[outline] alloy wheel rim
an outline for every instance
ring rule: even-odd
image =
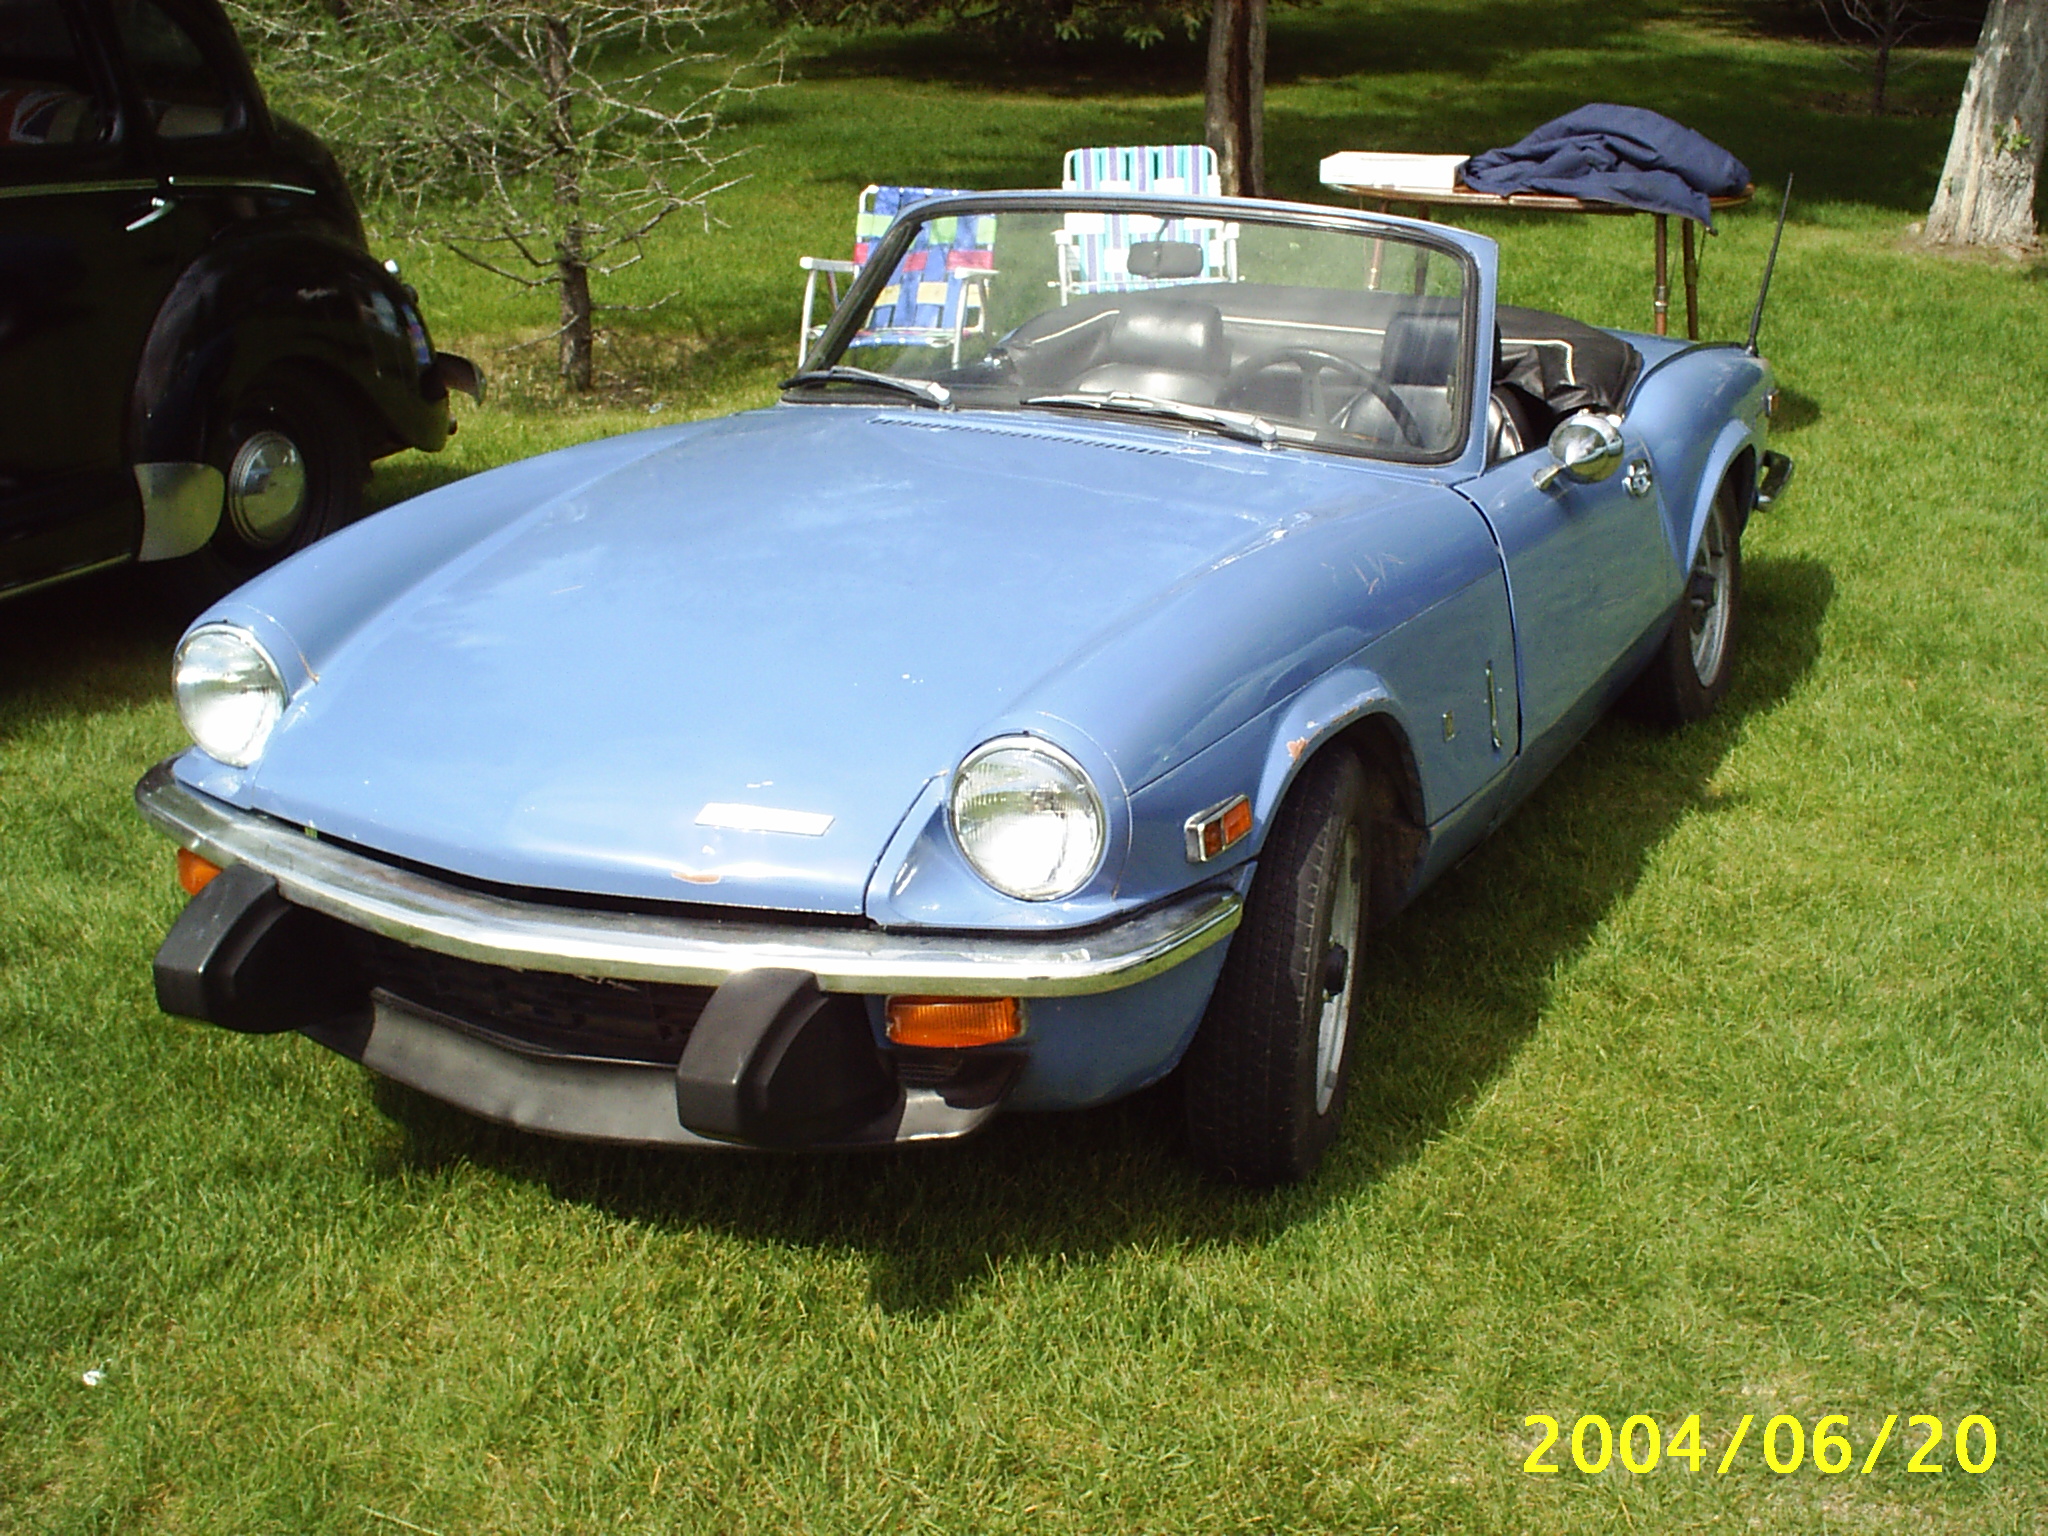
[[[245,544],[258,548],[274,547],[289,537],[301,518],[306,498],[307,478],[303,457],[293,441],[283,433],[267,429],[252,434],[238,447],[227,476],[227,508],[232,528]]]
[[[1315,1108],[1318,1115],[1327,1113],[1335,1095],[1341,1075],[1346,1034],[1358,969],[1356,950],[1362,906],[1361,847],[1357,827],[1347,825],[1340,853],[1337,890],[1334,894],[1325,945],[1343,944],[1348,953],[1343,986],[1337,993],[1324,995],[1317,1027]],[[1316,979],[1320,985],[1321,965],[1316,966]]]
[[[1694,674],[1702,685],[1710,685],[1720,672],[1728,634],[1730,608],[1727,599],[1729,557],[1722,517],[1718,510],[1709,519],[1701,547],[1694,562],[1692,587],[1696,590],[1703,576],[1709,589],[1705,599],[1693,598],[1690,646]]]

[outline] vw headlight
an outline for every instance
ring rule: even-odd
[[[1063,751],[1035,738],[1009,735],[985,743],[966,756],[954,778],[949,813],[956,840],[976,873],[999,891],[1026,900],[1055,900],[1077,891],[1099,868],[1106,844],[1107,820],[1101,799],[1080,765]]]
[[[178,646],[173,663],[173,691],[181,720],[196,744],[208,755],[235,767],[247,767],[259,757],[287,701],[287,690],[272,658],[248,631],[228,624],[208,624],[190,632]]]

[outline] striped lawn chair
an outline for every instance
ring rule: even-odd
[[[1124,214],[1072,213],[1055,233],[1062,302],[1077,294],[1127,291],[1202,282],[1235,281],[1238,226],[1232,222]],[[1205,145],[1083,147],[1069,151],[1063,161],[1063,190],[1215,196],[1222,192],[1215,151]],[[1191,277],[1146,277],[1131,275],[1127,263],[1132,244],[1160,240],[1201,245],[1204,253],[1204,271]]]
[[[939,219],[926,224],[900,262],[899,279],[881,292],[867,324],[850,345],[950,346],[957,365],[963,336],[979,331],[985,323],[987,281],[994,275],[992,242],[996,220],[984,214]],[[840,301],[839,278],[857,274],[900,212],[923,200],[956,194],[949,189],[871,185],[862,191],[858,206],[853,261],[801,257],[798,264],[807,274],[800,327],[799,366],[824,325],[813,320],[819,275],[825,276],[834,309]]]

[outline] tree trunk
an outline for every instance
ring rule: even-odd
[[[1265,195],[1263,168],[1263,123],[1267,0],[1214,0],[1205,87],[1205,138],[1218,157],[1222,190],[1226,195],[1260,197]]]
[[[583,257],[581,224],[571,223],[557,249],[557,273],[560,292],[561,327],[559,337],[560,374],[571,390],[580,393],[590,390],[593,383],[593,318],[588,266]]]
[[[2034,205],[2048,111],[2048,0],[1992,0],[1965,86],[1943,172],[1925,229],[1930,242],[1971,246],[2032,246],[2037,238]]]
[[[554,198],[561,220],[555,251],[556,276],[560,292],[559,368],[561,376],[573,392],[588,392],[593,382],[593,322],[583,225],[580,218],[581,186],[573,112],[574,94],[571,73],[571,39],[566,21],[553,16],[545,22],[547,43],[544,72],[551,116],[550,131],[555,157]]]

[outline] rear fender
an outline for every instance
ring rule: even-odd
[[[1731,476],[1735,477],[1739,518],[1745,523],[1753,500],[1757,465],[1764,447],[1757,433],[1738,419],[1726,424],[1716,439],[1694,493],[1685,527],[1686,537],[1680,551],[1681,565],[1689,569],[1692,553],[1698,549],[1719,488]]]
[[[1767,438],[1766,402],[1772,380],[1769,365],[1731,343],[1689,346],[1662,359],[1640,378],[1629,400],[1626,422],[1647,444],[1663,489],[1663,506],[1673,563],[1680,582],[1689,568],[1717,488],[1746,451],[1750,456],[1747,467],[1737,471],[1753,477]],[[1702,429],[1705,423],[1719,423],[1711,432]]]

